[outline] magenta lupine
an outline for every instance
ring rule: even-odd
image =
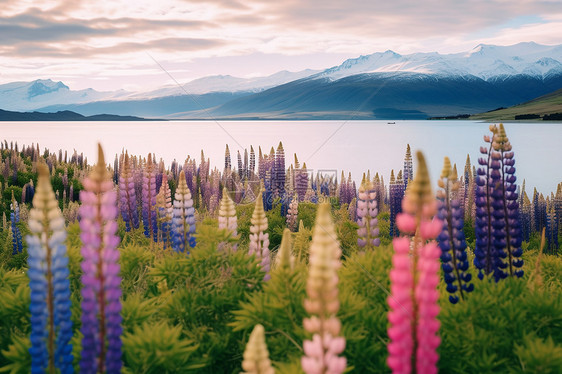
[[[337,271],[340,266],[341,251],[328,203],[321,203],[318,208],[310,249],[309,268],[306,290],[308,295],[304,302],[305,309],[311,316],[303,320],[304,329],[312,334],[312,340],[303,341],[304,355],[301,360],[302,369],[308,374],[339,374],[344,372],[347,363],[345,357],[340,357],[345,348],[346,341],[344,337],[340,336],[341,330],[341,323],[336,316],[340,305],[338,297],[338,278]]]
[[[414,181],[410,182],[406,195],[403,201],[403,212],[397,216],[397,225],[404,235],[393,240],[394,254],[392,260],[393,267],[390,273],[391,294],[388,300],[390,308],[388,315],[390,326],[388,330],[390,341],[387,347],[389,352],[387,362],[393,373],[405,373],[430,374],[437,373],[438,354],[436,350],[441,341],[437,334],[440,324],[436,317],[440,311],[437,302],[439,295],[437,288],[439,280],[439,261],[440,251],[433,239],[438,235],[442,227],[442,222],[434,217],[436,213],[436,201],[432,194],[426,163],[422,153],[417,152],[418,167]]]
[[[82,357],[80,363],[80,373],[119,373],[122,365],[121,358],[121,302],[119,254],[117,247],[120,238],[116,235],[117,229],[117,218],[116,195],[110,173],[106,166],[101,146],[98,146],[98,162],[94,167],[88,178],[83,181],[84,189],[80,194],[82,205],[80,209],[80,222],[83,260],[82,265],[82,302],[81,331],[83,336],[82,343]]]

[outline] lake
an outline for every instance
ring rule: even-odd
[[[0,140],[5,139],[27,145],[38,142],[42,152],[45,147],[56,153],[60,149],[68,151],[70,156],[74,149],[85,154],[91,164],[95,159],[96,145],[99,141],[104,149],[108,162],[113,162],[114,156],[124,148],[130,153],[146,156],[150,152],[155,153],[157,159],[162,158],[168,167],[173,158],[182,163],[188,155],[199,160],[202,148],[211,161],[211,167],[224,168],[225,144],[230,146],[233,166],[237,165],[236,153],[253,145],[257,155],[259,145],[266,154],[282,140],[285,151],[287,167],[293,161],[295,152],[301,163],[306,162],[308,169],[328,173],[351,172],[354,180],[359,181],[363,172],[368,171],[381,173],[388,184],[391,169],[397,170],[402,168],[406,145],[410,144],[413,152],[422,149],[427,159],[434,187],[441,170],[444,156],[448,156],[462,174],[468,153],[473,164],[477,163],[480,145],[484,145],[483,135],[489,134],[488,123],[469,121],[396,121],[395,125],[383,121],[164,121],[142,122],[0,122]],[[534,187],[546,194],[556,191],[557,184],[562,181],[562,123],[506,123],[505,127],[515,153],[518,184],[525,178],[528,193],[532,193]]]

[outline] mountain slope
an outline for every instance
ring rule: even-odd
[[[562,89],[550,93],[527,102],[507,108],[479,114],[469,117],[472,119],[496,121],[504,120],[514,120],[518,116],[524,116],[517,118],[526,119],[532,119],[533,115],[537,115],[541,117],[545,115],[549,115],[557,113],[562,113]]]
[[[562,86],[562,75],[545,79],[535,78],[525,75],[519,75],[499,80],[486,81],[473,76],[463,77],[441,77],[427,74],[405,73],[372,73],[351,76],[333,81],[326,79],[305,79],[283,85],[258,93],[235,99],[204,113],[199,112],[183,113],[178,117],[189,118],[203,118],[209,115],[218,118],[234,118],[238,117],[310,119],[331,117],[338,118],[405,119],[422,119],[434,116],[481,112],[503,106],[508,106],[525,101],[552,91]]]
[[[218,106],[232,100],[250,94],[245,92],[236,93],[224,92],[222,93],[211,93],[200,95],[177,95],[150,99],[103,101],[94,102],[82,104],[64,105],[56,105],[40,108],[41,111],[49,112],[63,110],[71,110],[84,115],[93,115],[99,113],[111,113],[119,115],[127,115],[132,114],[147,118],[162,118],[174,113],[189,111],[204,111],[208,108]]]

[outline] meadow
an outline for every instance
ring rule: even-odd
[[[515,154],[502,125],[492,127],[480,147],[482,157],[473,164],[469,158],[462,171],[445,158],[440,180],[430,180],[423,154],[406,150],[403,169],[391,174],[387,184],[382,174],[365,172],[359,187],[350,176],[312,175],[296,158],[286,161],[282,143],[268,152],[252,148],[234,162],[227,145],[223,170],[213,169],[202,151],[200,160],[188,157],[183,164],[158,162],[155,155],[133,156],[124,151],[108,166],[101,145],[96,163],[90,163],[76,151],[72,155],[31,146],[2,143],[0,274],[0,372],[17,373],[104,373],[275,373],[438,373],[559,373],[562,366],[562,261],[559,256],[562,231],[562,184],[547,196],[516,182]]]

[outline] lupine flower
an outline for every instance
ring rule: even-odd
[[[98,145],[98,162],[94,167],[89,176],[83,181],[84,189],[80,194],[81,205],[80,210],[81,219],[80,223],[83,261],[81,266],[83,271],[82,280],[83,287],[81,291],[82,301],[81,331],[83,336],[82,343],[82,357],[80,363],[80,373],[119,373],[122,365],[121,356],[121,307],[120,298],[122,293],[120,287],[120,279],[119,252],[117,248],[120,238],[116,235],[117,229],[117,219],[116,195],[110,173],[106,167],[102,147]]]
[[[31,315],[31,346],[30,350],[31,358],[31,373],[55,372],[55,367],[62,373],[73,373],[72,345],[70,343],[72,336],[72,330],[70,292],[68,262],[64,241],[66,236],[64,221],[53,191],[51,186],[48,168],[44,163],[38,166],[39,173],[37,190],[33,200],[33,207],[30,211],[28,224],[32,234],[26,237],[28,245],[28,275],[30,279],[31,299],[30,307]]]
[[[158,228],[158,240],[162,242],[164,250],[171,245],[171,223],[173,214],[173,210],[171,200],[171,193],[168,182],[167,176],[164,172],[162,176],[162,181],[160,189],[156,198],[156,212]]]
[[[156,204],[156,182],[154,166],[151,153],[149,155],[144,170],[143,176],[142,193],[142,214],[144,229],[144,233],[147,238],[153,238],[154,241],[157,241],[157,226],[155,210],[154,208]]]
[[[532,208],[531,203],[525,191],[523,191],[522,198],[522,203],[520,207],[521,211],[520,212],[521,221],[522,225],[522,239],[525,241],[529,241],[532,227]]]
[[[394,171],[392,170],[391,172],[389,190],[389,196],[390,218],[390,235],[395,237],[399,235],[399,231],[396,225],[396,218],[398,214],[402,211],[402,200],[404,196],[404,185],[402,180],[396,180],[394,177]]]
[[[414,180],[409,183],[408,190],[402,204],[403,212],[397,216],[397,226],[404,235],[393,240],[394,253],[392,261],[393,265],[390,275],[391,285],[391,295],[388,300],[390,307],[388,317],[390,324],[388,331],[390,342],[388,346],[389,356],[387,362],[393,373],[411,373],[426,374],[437,373],[438,354],[436,350],[440,343],[437,333],[440,324],[436,318],[439,312],[437,301],[439,297],[437,287],[439,280],[439,249],[433,240],[441,230],[442,221],[433,218],[436,212],[436,202],[432,195],[426,163],[422,153],[417,152],[418,168]]]
[[[256,200],[255,208],[251,219],[249,251],[249,255],[254,255],[261,260],[260,263],[262,269],[265,273],[264,280],[270,280],[270,270],[269,235],[266,231],[268,227],[268,221],[264,211],[262,194],[261,190]]]
[[[292,255],[292,246],[291,231],[287,228],[285,228],[283,234],[281,242],[277,253],[276,260],[276,266],[283,269],[289,270],[293,268],[294,261],[294,257]]]
[[[304,340],[303,345],[305,355],[300,361],[305,374],[338,374],[343,373],[346,367],[346,358],[338,356],[344,351],[346,342],[344,337],[340,336],[341,328],[341,323],[336,316],[340,305],[338,297],[338,278],[337,271],[340,266],[341,251],[328,203],[321,203],[318,208],[312,239],[310,246],[309,269],[306,289],[307,297],[304,302],[305,309],[312,316],[303,320],[304,329],[312,334],[312,340]]]
[[[469,265],[466,250],[467,246],[463,229],[463,211],[459,196],[454,192],[458,192],[460,183],[457,180],[456,170],[451,168],[449,158],[445,156],[444,166],[441,174],[441,178],[438,183],[442,190],[439,190],[437,195],[439,200],[438,209],[438,218],[443,221],[443,225],[441,233],[438,237],[439,246],[442,252],[441,255],[442,267],[444,274],[444,279],[447,284],[447,290],[450,294],[449,301],[454,304],[459,301],[459,297],[464,300],[465,294],[473,290],[474,286],[471,282],[471,274],[467,272]]]
[[[14,255],[23,251],[23,248],[21,232],[17,225],[20,221],[20,210],[19,205],[15,199],[12,190],[12,201],[10,207],[11,211],[10,216],[11,225],[12,241],[12,247],[13,249],[12,254]]]
[[[413,181],[413,164],[410,146],[408,143],[405,155],[404,164],[404,185],[406,189],[408,184],[412,179]]]
[[[128,153],[126,151],[119,181],[120,206],[121,214],[126,225],[126,231],[130,231],[133,228],[139,228],[139,218],[137,208],[137,200],[135,188],[135,183],[131,167]]]
[[[245,370],[242,374],[275,374],[269,358],[269,354],[265,340],[264,329],[261,324],[257,324],[254,328],[251,334],[243,355],[242,369]]]
[[[299,195],[295,194],[289,205],[289,206],[286,218],[286,222],[287,226],[291,231],[295,231],[297,227],[298,207],[299,202],[298,201],[298,196]]]
[[[306,164],[305,162],[301,168],[295,165],[295,189],[298,195],[298,201],[300,202],[305,201],[305,196],[307,191],[308,185],[308,174]],[[295,162],[298,163],[298,161],[295,154]]]
[[[281,141],[278,146],[274,161],[273,173],[272,177],[273,181],[273,195],[276,199],[277,197],[282,198],[284,197],[285,183],[285,158],[283,146]]]
[[[179,178],[179,183],[175,193],[175,199],[173,205],[172,232],[172,245],[175,251],[189,254],[185,247],[188,245],[192,248],[197,244],[194,236],[195,232],[195,220],[193,202],[191,193],[185,181],[185,175],[182,169]]]
[[[223,189],[222,197],[219,208],[218,225],[219,229],[226,229],[230,231],[232,236],[235,237],[237,234],[237,220],[236,209],[234,203],[230,197],[225,186]],[[237,246],[238,245],[234,244],[232,249],[236,250]]]
[[[357,231],[358,235],[358,246],[361,248],[370,249],[380,245],[378,222],[377,217],[378,213],[376,195],[374,188],[369,178],[364,178],[359,190],[356,215],[359,226]]]
[[[546,227],[545,231],[546,245],[546,252],[552,254],[557,254],[558,246],[558,235],[556,214],[554,208],[554,204],[547,200],[547,208]]]
[[[476,213],[476,233],[475,265],[480,271],[478,276],[481,280],[484,274],[493,274],[495,280],[497,281],[510,275],[519,277],[523,276],[523,271],[514,269],[522,267],[523,261],[519,258],[522,253],[521,245],[522,237],[518,211],[517,196],[515,181],[513,153],[503,125],[501,123],[499,128],[491,124],[492,137],[485,136],[484,140],[490,144],[489,148],[481,147],[481,153],[487,156],[479,159],[480,166],[478,173],[475,203],[477,208]],[[503,260],[507,258],[507,263]]]

